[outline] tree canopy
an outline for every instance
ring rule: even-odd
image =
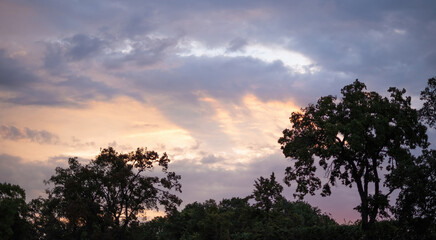
[[[29,229],[26,221],[27,213],[27,206],[25,200],[25,192],[20,186],[7,183],[0,183],[0,239],[25,239],[29,236],[25,234],[27,234]]]
[[[401,190],[398,197],[396,204],[393,208],[396,219],[398,219],[400,225],[410,239],[418,238],[416,239],[434,239],[436,236],[436,150],[424,150],[422,154],[415,158],[414,164],[411,164],[402,168],[396,173],[394,177],[399,184]]]
[[[390,97],[384,97],[375,92],[368,92],[364,83],[357,80],[341,89],[342,98],[331,96],[321,97],[316,104],[312,104],[298,112],[293,112],[290,118],[292,129],[284,129],[283,136],[279,140],[284,155],[292,159],[293,165],[286,169],[285,181],[289,186],[294,180],[297,184],[296,195],[301,198],[308,194],[315,194],[315,190],[322,189],[321,195],[326,196],[331,194],[330,187],[340,183],[349,187],[356,187],[360,198],[360,205],[355,208],[361,213],[362,228],[366,231],[375,221],[377,217],[387,215],[386,211],[389,205],[389,197],[396,185],[390,183],[390,177],[399,166],[404,166],[413,162],[413,156],[411,150],[417,147],[425,148],[428,146],[425,126],[419,122],[417,110],[411,108],[411,97],[404,97],[405,91],[394,88],[389,88]],[[325,170],[326,182],[322,184],[315,162]],[[387,190],[382,187],[387,186]]]
[[[138,220],[139,216],[147,209],[158,209],[159,205],[164,207],[167,212],[173,211],[182,202],[173,192],[181,192],[180,176],[168,170],[169,158],[165,153],[161,157],[155,152],[140,148],[133,152],[125,154],[116,152],[113,148],[101,149],[100,154],[88,164],[82,165],[77,158],[70,158],[68,162],[68,168],[56,167],[56,173],[46,182],[55,186],[48,191],[48,199],[39,199],[32,204],[39,207],[39,211],[46,211],[35,215],[47,218],[45,222],[54,220],[59,227],[69,231],[69,235],[62,238],[116,238],[121,239],[125,238],[128,226]],[[157,166],[162,168],[163,177],[147,174]],[[45,226],[44,219],[36,219],[40,222]]]
[[[436,125],[436,78],[430,78],[428,81],[427,87],[421,92],[421,100],[424,101],[423,106],[420,110],[420,115],[423,120],[428,124],[433,127],[435,127]]]
[[[284,198],[282,195],[283,187],[276,180],[273,172],[268,180],[268,178],[261,177],[255,181],[254,188],[255,186],[252,196],[256,202],[255,207],[269,212],[270,210],[276,203]]]

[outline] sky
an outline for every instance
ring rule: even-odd
[[[284,129],[290,127],[289,115],[326,95],[339,95],[342,87],[358,79],[366,84],[369,90],[386,96],[388,87],[405,88],[415,107],[420,107],[419,95],[428,79],[436,75],[436,1],[237,1],[192,1],[115,1],[1,0],[0,6],[0,181],[18,184],[25,189],[29,200],[44,194],[44,183],[53,173],[56,166],[67,166],[68,157],[78,156],[84,163],[97,156],[101,148],[110,146],[121,152],[129,152],[141,147],[168,154],[171,160],[170,169],[181,175],[183,206],[189,202],[247,196],[252,193],[254,181],[261,176],[268,177],[273,171],[280,180],[291,160],[284,158],[277,141]],[[329,214],[340,223],[357,220],[360,215],[352,209],[359,203],[357,190],[338,186],[332,189],[332,196],[325,198],[318,196],[309,197],[305,200]],[[284,195],[291,200],[295,187],[285,187]]]

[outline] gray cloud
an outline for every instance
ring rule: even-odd
[[[44,180],[48,180],[51,176],[55,174],[55,167],[68,167],[68,159],[74,156],[61,155],[50,157],[47,161],[41,162],[24,161],[22,158],[6,154],[0,154],[0,182],[6,182],[19,185],[26,191],[26,199],[29,201],[45,194],[45,190],[53,186],[44,184]],[[86,163],[90,160],[79,158],[80,162]]]
[[[27,127],[23,129],[19,129],[14,126],[9,126],[1,125],[0,128],[0,136],[4,139],[12,140],[16,141],[19,140],[23,140],[23,139],[42,144],[57,144],[61,141],[60,140],[58,136],[54,134],[44,130],[35,130],[27,128]]]
[[[216,157],[215,155],[211,154],[210,154],[205,157],[201,159],[201,163],[206,164],[211,164],[219,162],[225,160],[221,157]]]
[[[159,62],[163,60],[169,50],[175,48],[177,43],[177,39],[169,38],[156,38],[144,37],[137,41],[132,40],[130,45],[128,47],[131,49],[125,49],[126,53],[120,53],[120,52],[108,54],[104,57],[103,64],[106,68],[111,69],[119,69],[124,67],[124,66],[133,64],[136,66],[146,66],[154,64]]]
[[[287,187],[283,182],[285,168],[291,164],[289,160],[284,158],[278,150],[277,153],[261,158],[253,159],[253,161],[245,164],[239,164],[236,170],[228,170],[221,168],[216,168],[201,164],[197,164],[187,159],[176,161],[170,164],[170,170],[174,171],[182,176],[181,182],[183,191],[180,195],[183,200],[183,205],[196,201],[201,202],[210,199],[214,199],[219,201],[224,198],[241,197],[245,197],[253,193],[254,187],[254,183],[260,176],[269,177],[273,171],[278,182],[284,186],[283,196],[292,201],[295,200],[293,196],[296,186]],[[318,196],[307,196],[305,200],[324,211],[331,214],[336,220],[341,222],[343,219],[352,220],[358,219],[359,215],[357,211],[351,212],[350,210],[357,206],[359,201],[357,190],[341,186],[336,186],[332,188],[332,196],[325,198],[321,198]]]
[[[239,84],[235,79],[240,78],[231,67],[220,65],[220,59],[209,60],[210,65],[216,60],[218,70],[206,76],[201,73],[200,64],[190,65],[191,59],[185,59],[183,69],[177,67],[174,71],[174,78],[181,83],[181,90],[194,86],[201,89],[213,90],[218,94],[231,94],[239,90],[243,92],[252,92],[262,97],[272,97],[294,96],[302,103],[315,100],[321,95],[330,94],[332,90],[342,87],[345,80],[349,82],[359,78],[375,88],[384,90],[395,85],[406,88],[415,93],[422,89],[427,78],[433,76],[432,57],[427,53],[432,47],[436,35],[432,27],[435,21],[431,11],[433,3],[412,4],[406,1],[384,2],[371,4],[315,1],[301,2],[283,1],[273,5],[266,1],[250,2],[250,7],[240,2],[191,2],[189,9],[185,4],[153,2],[108,3],[104,4],[100,2],[88,3],[86,10],[74,4],[47,1],[37,8],[42,11],[46,9],[55,10],[60,15],[67,16],[58,23],[76,35],[62,39],[66,44],[60,52],[53,46],[47,49],[46,67],[55,71],[58,66],[64,74],[69,71],[64,65],[67,60],[80,60],[91,59],[100,61],[109,69],[118,69],[127,82],[136,82],[122,69],[129,65],[145,66],[163,62],[171,62],[178,40],[183,37],[192,38],[203,42],[209,46],[227,46],[230,52],[242,48],[248,42],[260,42],[266,44],[282,44],[288,40],[288,49],[301,52],[316,62],[323,69],[320,73],[313,75],[289,76],[283,68],[277,67],[270,69],[260,68],[264,73],[254,70],[260,65],[255,61],[248,63],[247,59],[228,60],[241,69],[240,72],[252,70],[253,75],[247,74],[254,82],[261,82],[253,92],[251,84]],[[103,53],[102,48],[111,47],[127,39],[132,41],[132,49],[126,54]],[[162,88],[171,88],[164,76],[153,78],[154,83],[147,85],[158,85]],[[188,71],[192,65],[191,71],[200,71],[193,76],[188,78],[177,77],[179,69]],[[298,81],[308,85],[304,92],[310,91],[310,97],[291,84]],[[191,84],[191,80],[197,80],[201,78],[209,82],[208,86],[201,83]],[[164,38],[149,38],[149,33],[161,33]],[[155,75],[154,71],[144,71],[138,74],[145,76]],[[265,71],[276,71],[278,76],[266,75]],[[99,9],[95,15],[90,14],[89,9]],[[251,68],[241,68],[243,64],[251,64]],[[328,82],[320,89],[318,82]],[[215,76],[219,76],[228,81],[217,80]],[[208,21],[196,21],[207,16]],[[256,80],[259,75],[268,78]],[[91,21],[95,21],[89,25],[90,29],[85,25]],[[212,84],[219,85],[216,91]],[[79,19],[72,24],[74,18]],[[203,57],[198,61],[206,61]]]
[[[245,39],[241,38],[235,38],[229,42],[229,46],[227,47],[227,51],[230,52],[234,52],[243,49],[248,43],[249,42]]]
[[[116,95],[116,91],[102,82],[97,82],[87,77],[73,73],[62,66],[62,58],[53,57],[53,59],[44,64],[51,67],[52,73],[61,75],[56,77],[57,81],[53,82],[47,79],[43,79],[31,70],[30,70],[22,63],[8,56],[5,50],[0,50],[0,84],[1,90],[15,93],[11,96],[4,96],[0,97],[2,101],[26,105],[56,105],[79,106],[84,104],[91,99],[109,99]]]
[[[5,154],[0,154],[0,182],[7,182],[20,185],[26,192],[26,196],[27,200],[30,200],[36,198],[45,194],[45,190],[47,187],[43,182],[43,180],[47,180],[53,173],[54,175],[54,170],[57,165],[51,164],[50,162],[44,163],[34,163],[24,162],[21,158]]]
[[[93,59],[104,49],[107,44],[105,41],[97,37],[84,34],[76,34],[71,37],[65,38],[58,41],[50,42],[46,42],[45,45],[46,49],[44,59],[44,66],[48,71],[54,75],[59,75],[63,76],[68,75],[73,75],[73,71],[69,69],[68,64],[70,62]]]
[[[220,200],[224,198],[239,197],[244,197],[250,195],[253,189],[254,180],[261,176],[269,176],[273,171],[279,176],[277,180],[281,181],[280,178],[283,174],[287,162],[278,154],[255,160],[254,162],[240,165],[236,170],[228,170],[221,168],[208,167],[208,164],[198,164],[188,159],[176,161],[170,164],[170,170],[174,171],[182,176],[182,192],[181,196],[185,204],[195,201],[204,201],[210,199]],[[214,156],[209,154],[208,156]]]
[[[0,85],[1,89],[5,90],[6,89],[16,91],[22,90],[27,88],[32,85],[36,81],[40,81],[40,79],[34,75],[27,69],[21,65],[18,61],[8,56],[6,50],[0,48]]]
[[[22,128],[18,128],[14,126],[0,125],[0,136],[2,139],[16,141],[26,140],[32,142],[43,144],[62,145],[71,147],[75,148],[92,147],[96,146],[95,142],[91,141],[83,141],[73,136],[71,138],[68,142],[63,139],[61,140],[59,136],[55,134],[45,130],[39,130],[31,129],[26,127]],[[114,146],[118,146],[114,140]],[[119,147],[125,147],[123,144]]]
[[[77,34],[67,40],[70,45],[71,45],[67,51],[66,54],[73,60],[80,60],[86,58],[84,57],[89,57],[97,53],[102,49],[104,45],[104,41],[100,39],[95,37],[91,37],[83,34]]]

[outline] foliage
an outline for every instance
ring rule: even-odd
[[[284,198],[281,194],[283,188],[275,179],[274,174],[271,174],[270,179],[261,177],[255,181],[253,194],[244,198],[238,198],[224,199],[218,204],[213,200],[208,200],[203,203],[196,202],[186,205],[184,209],[180,212],[175,212],[168,216],[162,218],[158,218],[146,223],[142,226],[145,232],[155,233],[150,235],[148,239],[192,239],[207,240],[220,239],[245,240],[268,239],[291,239],[288,237],[295,233],[296,229],[307,227],[325,227],[338,225],[329,216],[322,214],[320,210],[309,205],[303,202],[290,202]],[[254,202],[250,204],[252,198]]]
[[[59,212],[60,209],[59,204],[59,199],[55,199],[51,198],[47,199],[40,197],[39,198],[31,200],[28,205],[29,211],[29,220],[32,224],[35,234],[36,239],[54,240],[57,239],[73,239],[72,229],[68,228],[66,222],[62,220],[61,215]]]
[[[409,236],[408,239],[436,239],[436,150],[425,150],[422,155],[416,158],[414,165],[401,169],[402,170],[396,177],[402,181],[401,191],[398,197],[394,212],[405,235]]]
[[[274,173],[272,173],[269,179],[261,177],[257,180],[255,182],[254,186],[255,188],[251,197],[256,201],[255,206],[256,207],[267,212],[269,212],[273,205],[279,201],[283,198],[282,194],[283,188],[275,179]]]
[[[197,239],[201,240],[226,239],[238,240],[247,239],[253,240],[260,239],[290,239],[289,236],[298,235],[298,229],[312,227],[326,228],[337,225],[333,220],[326,215],[320,213],[319,209],[315,208],[304,202],[290,202],[285,199],[283,199],[272,207],[268,216],[266,212],[248,203],[248,198],[234,198],[230,199],[224,199],[218,204],[213,200],[209,200],[203,203],[196,202],[189,204],[180,212],[174,213],[169,216],[157,218],[142,225],[143,231],[149,233],[147,239],[165,240],[170,239]]]
[[[182,201],[169,190],[180,191],[181,186],[179,182],[180,176],[168,171],[169,160],[166,154],[160,157],[156,152],[139,148],[134,152],[123,154],[118,153],[112,148],[102,149],[98,156],[88,164],[82,165],[75,157],[68,160],[69,168],[56,168],[56,174],[51,177],[48,182],[54,184],[53,188],[48,191],[48,199],[41,199],[33,201],[35,222],[39,228],[56,236],[61,233],[63,238],[89,238],[94,239],[103,238],[108,239],[115,238],[122,239],[126,237],[128,227],[138,221],[138,217],[147,209],[157,209],[159,205],[164,206],[167,212],[173,211]],[[164,177],[148,176],[146,173],[154,169],[156,165],[161,166]]]
[[[28,239],[30,235],[30,229],[29,225],[26,221],[27,211],[27,206],[25,200],[25,191],[21,187],[17,185],[13,185],[9,183],[0,183],[0,239]]]
[[[389,183],[389,177],[399,165],[407,165],[413,161],[411,150],[417,147],[427,148],[426,127],[419,122],[417,111],[411,108],[411,97],[404,97],[405,90],[390,88],[390,98],[384,97],[375,92],[366,92],[366,85],[357,80],[352,84],[345,86],[341,91],[343,96],[341,100],[333,96],[321,97],[315,105],[311,104],[299,112],[293,112],[290,118],[293,129],[284,129],[283,136],[279,139],[284,155],[294,160],[294,165],[287,168],[285,182],[289,185],[295,180],[297,184],[296,195],[301,198],[308,194],[313,194],[322,187],[322,196],[331,195],[330,187],[336,185],[338,181],[342,184],[349,187],[356,186],[359,194],[361,203],[356,209],[360,211],[362,219],[362,228],[366,231],[375,221],[378,216],[386,216],[389,203],[388,199],[395,186]],[[326,172],[327,182],[322,186],[321,180],[316,174],[315,158]],[[382,192],[382,183],[390,187],[390,191]],[[383,182],[383,172],[386,176]]]
[[[427,87],[421,92],[421,97],[420,99],[424,101],[423,106],[420,110],[420,116],[423,120],[424,121],[431,126],[434,127],[436,126],[436,78],[430,78],[428,81]]]

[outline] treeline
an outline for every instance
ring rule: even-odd
[[[6,183],[0,184],[0,209],[2,213],[0,217],[0,239],[121,239],[144,240],[264,240],[269,239],[286,240],[290,239],[311,240],[353,240],[363,239],[364,235],[360,221],[341,225],[336,222],[327,214],[303,201],[289,201],[282,194],[283,187],[278,183],[273,172],[269,178],[261,177],[255,181],[253,194],[243,198],[236,197],[222,200],[218,203],[213,199],[200,203],[196,202],[188,204],[180,211],[174,208],[168,211],[166,216],[144,221],[138,215],[126,225],[118,225],[114,223],[114,219],[103,219],[109,214],[104,212],[98,213],[94,216],[87,216],[94,209],[85,209],[74,201],[62,203],[62,199],[56,199],[51,196],[45,199],[41,198],[32,200],[29,204],[25,204],[25,192],[19,186]],[[404,227],[394,218],[376,223],[366,238],[371,239],[436,239],[436,225],[423,225],[417,220],[417,225]],[[67,214],[65,207],[71,210],[74,217]],[[90,217],[106,221],[90,221]],[[122,217],[121,222],[126,220]]]
[[[166,217],[157,217],[147,222],[141,220],[139,210],[129,222],[124,214],[118,222],[107,210],[105,204],[95,200],[94,204],[86,202],[89,192],[84,191],[76,186],[69,192],[77,196],[53,195],[61,188],[70,188],[70,184],[86,185],[77,173],[70,172],[68,178],[74,181],[63,181],[61,186],[57,186],[48,191],[48,198],[41,198],[35,199],[26,204],[24,190],[17,185],[13,185],[6,183],[0,184],[2,214],[0,218],[0,239],[142,239],[146,240],[197,239],[211,240],[228,239],[336,239],[359,239],[361,233],[358,226],[340,226],[329,216],[323,213],[319,209],[301,201],[293,202],[288,201],[282,194],[283,188],[276,180],[273,172],[269,178],[261,177],[255,181],[253,194],[243,198],[224,199],[219,203],[212,199],[202,203],[195,202],[188,204],[180,211],[175,208],[168,209]],[[57,168],[58,173],[49,180],[58,179],[67,169]],[[70,159],[70,163],[76,168],[78,163],[74,159]],[[128,212],[137,207],[132,205]],[[123,204],[119,203],[118,208]]]

